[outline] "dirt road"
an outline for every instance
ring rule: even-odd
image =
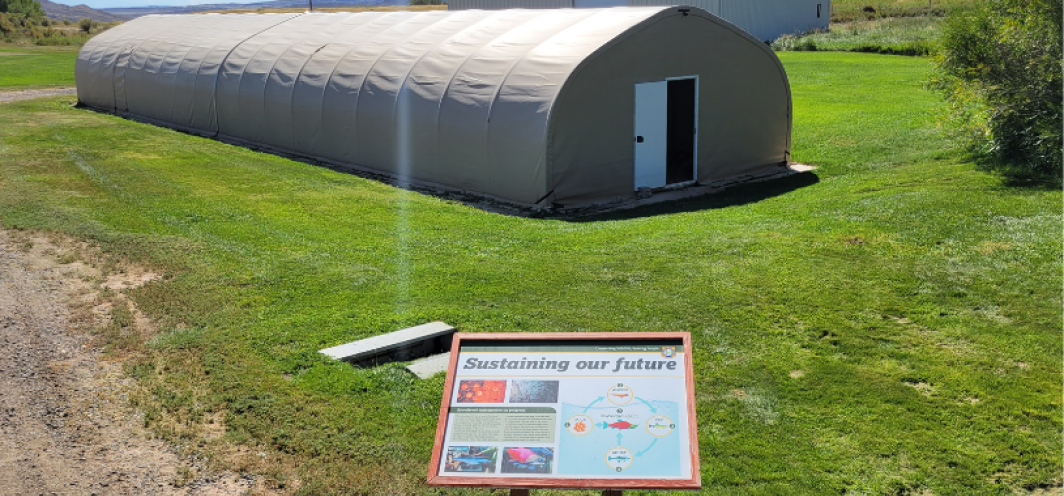
[[[86,320],[83,310],[98,302],[98,290],[102,286],[120,290],[152,280],[154,274],[133,270],[117,276],[101,274],[89,264],[56,258],[61,251],[46,238],[17,235],[0,230],[0,455],[0,495],[77,494],[241,494],[253,488],[254,478],[226,474],[203,481],[188,480],[188,474],[197,473],[197,462],[178,455],[176,451],[144,430],[142,415],[128,407],[127,395],[133,386],[132,380],[122,375],[120,364],[106,359],[99,350],[93,348],[87,330],[97,324],[90,316],[101,313],[93,309]]]
[[[53,88],[51,89],[36,89],[28,90],[0,91],[0,103],[6,103],[15,101],[61,95],[72,95],[76,94],[76,88]]]

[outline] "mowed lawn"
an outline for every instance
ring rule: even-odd
[[[20,47],[0,45],[0,91],[52,87],[73,87],[75,83],[74,78],[74,67],[79,47]]]
[[[289,466],[305,493],[431,493],[424,483],[444,378],[418,380],[396,364],[361,370],[320,358],[317,349],[439,319],[466,331],[689,331],[693,334],[703,489],[705,494],[1012,494],[1061,486],[1061,310],[1062,195],[1058,188],[1009,187],[999,178],[977,170],[936,124],[941,99],[922,88],[930,67],[926,59],[850,53],[782,53],[794,96],[794,160],[819,166],[815,172],[680,203],[580,219],[516,218],[400,189],[362,178],[70,106],[70,97],[0,105],[0,222],[5,228],[56,231],[92,241],[109,253],[152,267],[168,276],[129,293],[140,308],[162,322],[162,333],[138,349],[148,355],[126,366],[154,395],[145,403],[147,425],[190,450],[214,456],[228,443],[244,443]],[[178,426],[220,417],[228,426],[220,440],[200,441]]]

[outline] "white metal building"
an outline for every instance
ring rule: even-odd
[[[828,29],[831,9],[831,0],[684,0],[680,2],[673,0],[448,0],[448,10],[484,9],[488,10],[515,9],[599,8],[621,6],[653,6],[690,5],[718,16],[738,26],[762,41],[771,41],[783,35],[804,33]]]

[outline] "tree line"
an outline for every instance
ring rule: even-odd
[[[964,138],[986,168],[998,171],[1021,182],[1044,182],[1048,179],[1060,186],[1064,159],[1064,55],[1062,51],[1064,4],[1061,0],[989,0],[973,8],[952,13],[949,17],[941,40],[942,50],[936,60],[936,75],[930,84],[945,95]]]
[[[37,0],[0,0],[0,41],[11,43],[30,43],[38,45],[81,45],[92,36],[117,24],[117,22],[103,23],[87,18],[83,18],[76,22],[48,18]]]

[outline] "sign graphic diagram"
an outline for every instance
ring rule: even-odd
[[[562,488],[622,488],[631,487],[673,489],[700,487],[689,333],[603,333],[471,334],[457,333],[454,340],[428,483],[435,486],[549,487]]]
[[[679,476],[681,468],[680,436],[669,417],[679,418],[679,405],[674,401],[664,401],[636,394],[631,387],[619,383],[609,389],[606,396],[613,396],[617,390],[627,391],[622,403],[606,401],[604,397],[595,398],[585,405],[563,403],[561,417],[578,419],[595,427],[577,434],[572,433],[575,426],[566,425],[567,431],[560,437],[559,450],[572,462],[560,466],[559,474],[592,475],[660,476],[664,475]],[[585,462],[597,458],[606,460],[598,465]]]

